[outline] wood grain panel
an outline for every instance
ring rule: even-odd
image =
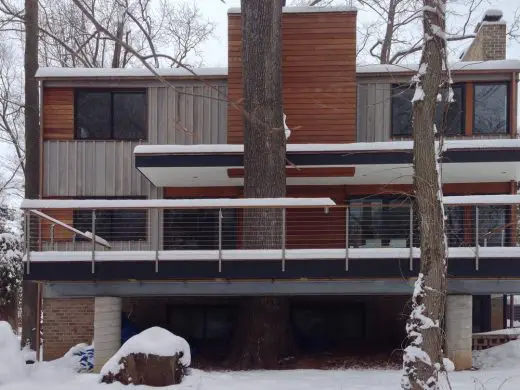
[[[511,96],[510,111],[510,118],[511,138],[517,138],[517,117],[518,95],[518,73],[513,73],[512,78],[510,92]]]
[[[44,211],[44,213],[58,220],[71,226],[73,225],[73,210],[63,209],[49,209]],[[70,231],[64,228],[59,226],[54,226],[54,242],[59,242],[72,241],[74,234]],[[50,221],[40,218],[41,240],[43,242],[51,242],[51,234],[52,236],[51,228],[52,224]]]
[[[341,143],[356,142],[356,110],[357,88],[355,62],[356,56],[356,12],[328,12],[323,14],[317,13],[284,13],[282,19],[282,61],[284,112],[287,116],[287,124],[292,130],[289,143]],[[230,100],[238,103],[242,101],[241,24],[241,14],[229,14],[228,59],[228,96]],[[242,107],[239,103],[239,107],[228,106],[228,143],[243,143],[243,116]]]
[[[320,168],[318,167],[304,168],[286,167],[286,177],[292,178],[297,177],[301,178],[302,177],[353,177],[355,173],[355,167],[326,167]],[[232,168],[227,170],[228,177],[233,178],[244,178],[244,168]]]
[[[464,126],[465,124],[464,134],[467,136],[471,136],[473,133],[473,115],[474,87],[473,83],[466,83],[465,88],[465,119]]]
[[[43,124],[43,140],[70,140],[74,139],[74,90],[71,88],[45,88],[43,92],[42,118]]]

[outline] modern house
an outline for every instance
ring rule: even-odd
[[[25,200],[27,241],[25,277],[40,283],[42,292],[44,359],[57,358],[78,342],[94,342],[97,368],[119,347],[122,324],[130,322],[139,330],[157,324],[187,338],[195,349],[195,359],[207,353],[225,353],[235,326],[237,300],[248,295],[289,295],[295,335],[303,348],[322,351],[336,347],[348,352],[360,346],[389,354],[402,346],[408,301],[419,269],[420,253],[416,217],[412,206],[411,78],[417,67],[401,65],[356,65],[356,10],[348,8],[287,8],[283,15],[283,68],[284,110],[291,133],[287,147],[287,199],[243,199],[243,140],[241,102],[241,17],[238,9],[229,12],[229,63],[227,69],[158,69],[155,75],[144,69],[40,69],[37,74],[41,88],[41,199]],[[517,137],[517,88],[520,60],[506,60],[505,23],[492,12],[481,21],[476,36],[460,62],[452,64],[455,100],[447,110],[439,106],[437,124],[445,134],[442,170],[449,252],[446,339],[446,350],[458,369],[471,368],[471,332],[503,327],[502,295],[520,293],[520,251],[517,246],[517,185],[520,175],[520,141]],[[248,208],[278,208],[282,230],[279,248],[249,250],[243,228]]]

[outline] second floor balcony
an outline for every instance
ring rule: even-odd
[[[345,205],[337,205],[329,199],[275,199],[267,201],[246,199],[173,200],[45,200],[25,201],[27,241],[26,273],[50,281],[63,270],[79,265],[82,273],[60,277],[94,279],[121,278],[134,279],[168,277],[194,279],[198,278],[285,277],[368,277],[383,274],[391,276],[413,276],[419,269],[420,247],[417,215],[407,198],[373,196],[349,200]],[[487,276],[491,275],[507,277],[520,270],[514,259],[520,259],[520,250],[517,246],[517,205],[520,201],[516,195],[476,196],[446,197],[446,234],[450,267],[461,275]],[[271,216],[269,224],[260,217],[266,214]]]

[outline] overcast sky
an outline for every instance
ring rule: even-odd
[[[196,0],[196,3],[200,8],[206,17],[216,23],[216,28],[215,37],[206,43],[203,48],[204,66],[227,66],[227,10],[231,7],[236,7],[240,5],[240,0],[226,0],[225,4],[220,0]],[[516,9],[520,4],[519,0],[488,0],[489,6],[484,9],[494,8],[502,10],[506,21],[510,21]],[[520,59],[520,44],[512,42],[508,48],[508,58],[515,58]],[[358,13],[358,19],[367,21],[371,19],[372,15],[364,11]],[[461,49],[467,45],[470,40],[457,44]],[[343,1],[338,0],[337,4],[350,4],[349,0]],[[476,17],[481,19],[481,14]],[[451,23],[457,22],[452,19]],[[451,20],[448,19],[448,25]],[[456,0],[461,2],[464,0]],[[357,2],[353,1],[354,5]]]

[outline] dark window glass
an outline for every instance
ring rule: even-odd
[[[446,206],[445,209],[446,218],[445,223],[447,239],[449,247],[456,247],[465,246],[464,229],[464,208],[459,206]]]
[[[77,138],[82,139],[107,139],[111,138],[111,96],[110,92],[92,92],[78,91],[76,98],[76,120]]]
[[[474,89],[474,119],[473,132],[476,134],[485,134],[506,133],[509,131],[508,126],[508,91],[507,84],[475,84]]]
[[[479,240],[479,246],[507,246],[507,241],[509,228],[507,214],[507,207],[501,206],[478,206],[479,224],[478,230]]]
[[[146,128],[145,124],[146,118],[146,113],[145,94],[132,92],[132,93],[123,92],[125,93],[113,93],[113,135],[114,139],[127,140],[137,140],[146,138]]]
[[[453,97],[453,101],[449,102],[448,90],[441,91],[442,101],[437,104],[436,111],[436,121],[437,131],[442,134],[450,136],[454,136],[463,134],[463,118],[464,106],[463,87],[460,85],[452,85]]]
[[[349,247],[407,247],[410,243],[410,203],[406,200],[402,198],[387,198],[383,199],[374,199],[352,200],[349,202],[350,206],[349,213]]]
[[[75,114],[76,126],[76,139],[133,140],[141,140],[146,138],[147,131],[146,122],[146,95],[144,91],[100,91],[78,90],[76,94],[76,110]]]
[[[454,101],[449,104],[444,103],[448,101],[448,94],[447,90],[440,92],[443,98],[441,102],[438,102],[436,109],[436,125],[439,132],[444,129],[446,135],[458,135],[463,134],[463,115],[464,99],[463,86],[459,85],[452,85]],[[412,137],[412,128],[413,106],[411,102],[416,89],[412,86],[401,86],[397,85],[392,87],[392,135],[397,137],[401,136]]]
[[[164,210],[164,250],[180,250],[182,249],[205,250],[218,249],[218,210],[202,209],[198,210]],[[223,209],[222,228],[222,249],[232,249],[236,247],[235,229],[236,225],[236,214],[235,210],[229,209]]]
[[[146,210],[130,210],[96,210],[96,235],[108,241],[143,241],[147,239],[146,225],[147,219],[147,214]],[[73,224],[75,228],[83,232],[92,232],[92,210],[74,210],[73,215]],[[81,240],[81,236],[77,239]]]

